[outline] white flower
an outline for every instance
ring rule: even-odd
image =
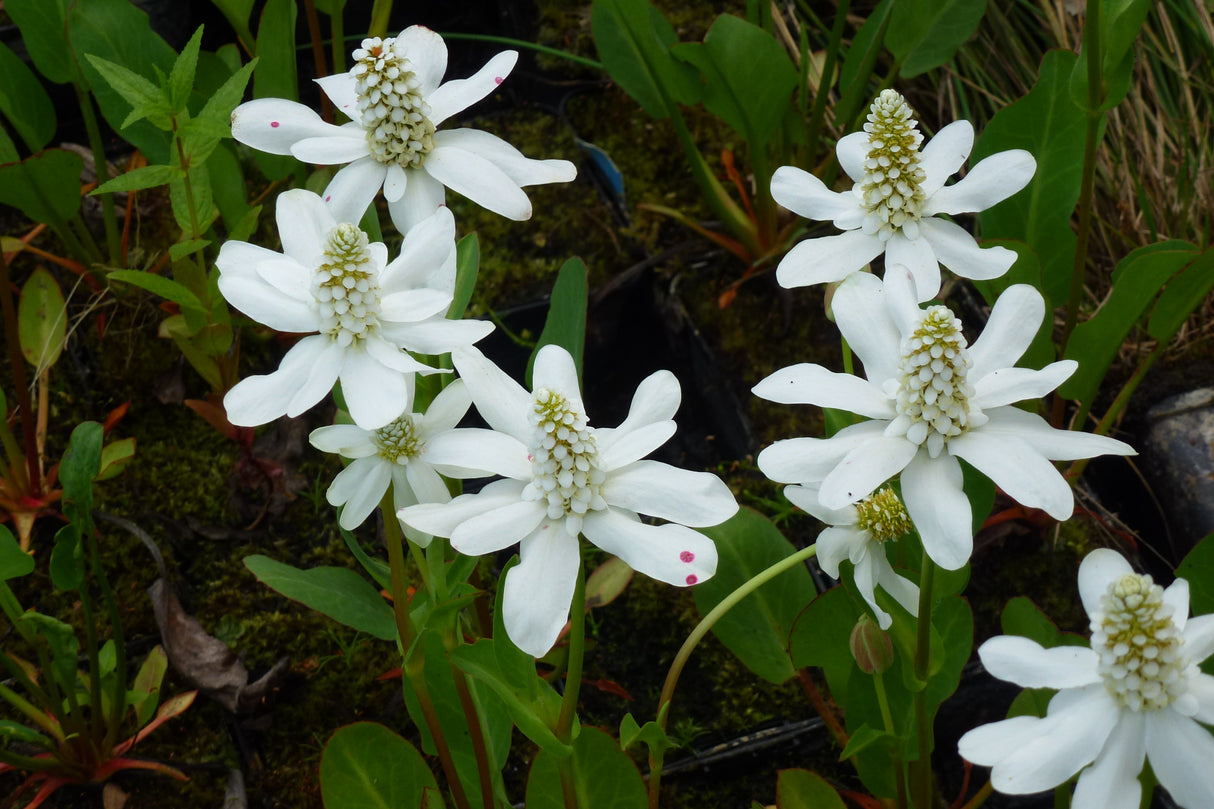
[[[720,523],[736,512],[737,504],[727,487],[714,475],[689,471],[642,458],[668,440],[677,427],[672,419],[680,403],[679,383],[669,371],[654,372],[637,387],[627,419],[616,429],[594,428],[587,423],[574,362],[566,350],[550,344],[539,351],[533,369],[534,392],[530,394],[474,349],[456,351],[452,358],[478,409],[492,429],[458,429],[434,438],[427,453],[430,461],[478,470],[477,475],[500,474],[506,478],[489,484],[478,494],[462,495],[446,505],[419,505],[404,509],[399,517],[417,530],[450,538],[453,548],[469,556],[493,553],[521,541],[520,562],[504,579],[503,623],[517,647],[539,658],[551,648],[568,616],[580,561],[578,534],[652,578],[683,587],[712,577],[718,558],[711,539],[684,526],[704,527]],[[638,512],[672,521],[658,526],[641,523]]]
[[[385,245],[371,242],[355,225],[337,222],[319,197],[305,190],[289,190],[277,198],[277,221],[284,254],[235,240],[224,243],[217,259],[220,291],[229,302],[255,320],[283,332],[309,334],[288,351],[275,373],[243,379],[223,399],[231,423],[253,427],[285,415],[296,416],[319,402],[340,378],[351,418],[363,429],[378,429],[409,407],[411,374],[438,372],[409,356],[408,350],[435,356],[480,339],[494,328],[487,321],[453,321],[443,318],[452,300],[455,271],[454,219],[445,206],[405,236],[400,255],[389,264]]]
[[[788,209],[808,219],[832,222],[843,234],[803,240],[788,253],[776,268],[779,283],[788,288],[842,280],[884,253],[886,266],[903,265],[913,272],[919,302],[933,298],[941,288],[940,264],[968,279],[990,279],[1004,274],[1016,260],[1015,252],[1002,247],[979,248],[973,237],[961,227],[937,215],[983,211],[1015,193],[1027,185],[1037,167],[1033,156],[1024,150],[1010,150],[991,155],[974,166],[962,180],[947,187],[943,183],[961,167],[973,148],[974,127],[964,119],[945,126],[920,152],[922,137],[909,107],[898,92],[885,89],[874,102],[863,131],[842,137],[836,147],[839,164],[855,183],[849,192],[833,192],[812,174],[790,166],[779,167],[771,179],[772,198]]]
[[[838,287],[831,305],[844,339],[864,364],[865,378],[830,371],[818,365],[802,364],[779,370],[754,387],[756,396],[780,403],[804,403],[847,410],[872,420],[847,427],[829,439],[797,438],[779,441],[759,453],[758,466],[771,480],[788,483],[821,482],[820,499],[825,508],[839,508],[862,499],[900,472],[902,497],[932,561],[949,570],[963,567],[972,549],[971,507],[962,489],[962,458],[1023,505],[1044,510],[1057,520],[1069,519],[1074,503],[1071,487],[1050,461],[1084,458],[1102,454],[1134,454],[1132,447],[1111,438],[1052,428],[1041,417],[1012,406],[1014,402],[1043,397],[1070,376],[1078,365],[1072,360],[1057,361],[1038,371],[1011,367],[1029,347],[1045,313],[1042,295],[1028,285],[1011,286],[996,302],[982,336],[968,348],[959,322],[944,305],[921,310],[914,300],[911,275],[903,268],[889,267],[884,284],[869,273],[855,273]]]
[[[382,186],[394,224],[403,233],[431,215],[444,201],[444,185],[496,213],[518,221],[531,217],[531,205],[522,186],[574,180],[576,169],[568,160],[531,160],[497,136],[468,128],[435,132],[444,121],[493,92],[513,68],[519,55],[514,51],[499,53],[471,78],[440,83],[447,66],[447,49],[440,35],[422,26],[411,26],[394,39],[367,38],[353,54],[355,65],[350,71],[316,80],[324,92],[351,121],[341,126],[326,123],[307,106],[281,99],[259,99],[238,106],[231,116],[232,137],[263,152],[294,156],[304,162],[321,165],[350,164],[339,170],[323,194],[339,220],[357,222]]]
[[[391,484],[395,510],[418,503],[445,503],[451,500],[450,494],[439,474],[453,471],[431,463],[427,457],[428,444],[435,436],[454,428],[470,407],[471,399],[463,382],[457,378],[436,396],[424,414],[405,412],[387,425],[376,430],[365,430],[353,424],[330,425],[314,430],[309,437],[310,444],[322,451],[339,454],[353,461],[335,477],[327,492],[327,501],[334,506],[344,506],[339,521],[342,528],[353,530],[371,514]],[[429,545],[432,537],[405,526],[407,537],[422,547]]]
[[[1189,586],[1182,578],[1163,590],[1148,576],[1135,574],[1126,560],[1114,551],[1101,549],[1088,554],[1079,569],[1079,590],[1091,623],[1091,647],[1044,648],[1025,637],[1001,636],[988,641],[978,650],[984,666],[993,675],[1026,688],[1058,688],[1044,718],[1021,716],[978,727],[964,735],[959,742],[960,755],[974,763],[992,767],[991,780],[996,790],[1016,795],[1051,789],[1080,773],[1071,805],[1074,809],[1137,809],[1142,794],[1138,776],[1147,757],[1159,782],[1184,809],[1207,809],[1214,806],[1214,737],[1199,723],[1214,724],[1214,677],[1200,671],[1199,664],[1214,652],[1214,615],[1189,618]]]
[[[878,585],[888,593],[907,611],[917,616],[919,592],[918,586],[896,573],[886,557],[885,543],[910,533],[914,528],[905,507],[892,488],[885,487],[855,504],[849,504],[837,509],[824,508],[819,499],[819,483],[786,486],[783,492],[792,503],[828,525],[819,535],[817,541],[817,558],[823,571],[833,578],[840,579],[840,564],[845,559],[851,560],[856,588],[876,615],[880,629],[885,630],[891,626],[892,618],[876,603],[875,590]]]

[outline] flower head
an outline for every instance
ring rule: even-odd
[[[913,272],[918,302],[932,299],[940,289],[940,265],[970,279],[990,279],[1004,274],[1015,260],[1015,253],[1003,247],[981,248],[963,228],[936,215],[983,211],[1027,185],[1037,167],[1032,156],[1024,150],[1002,151],[981,161],[960,181],[947,187],[944,182],[959,170],[972,149],[975,134],[969,121],[958,121],[946,126],[921,150],[923,138],[910,108],[896,90],[884,90],[873,103],[863,131],[844,136],[836,145],[839,162],[854,184],[850,191],[832,192],[814,175],[787,165],[776,170],[771,183],[772,195],[779,204],[808,219],[832,221],[844,234],[803,240],[784,257],[777,269],[777,278],[785,288],[840,281],[884,253],[887,266],[901,265]]]
[[[824,508],[837,509],[865,498],[893,476],[901,473],[901,491],[908,511],[932,560],[948,570],[964,566],[972,549],[971,508],[962,488],[961,460],[965,460],[1019,502],[1062,520],[1070,517],[1074,501],[1070,486],[1049,461],[1083,458],[1101,454],[1135,454],[1131,447],[1111,438],[1051,428],[1041,417],[1012,406],[1017,401],[1040,398],[1064,382],[1078,365],[1066,359],[1037,370],[1012,367],[1029,346],[1045,313],[1042,295],[1028,285],[1013,285],[997,299],[983,335],[970,347],[957,320],[943,305],[921,309],[915,301],[910,275],[904,268],[889,268],[885,283],[870,274],[856,273],[841,284],[833,299],[833,313],[846,341],[863,362],[866,380],[806,363],[782,369],[755,385],[754,394],[779,403],[804,403],[843,409],[871,419],[845,428],[829,439],[797,438],[778,441],[759,454],[758,466],[770,479],[787,483],[820,483],[819,497]]]
[[[1138,777],[1145,759],[1173,799],[1185,809],[1214,807],[1214,784],[1209,765],[1214,759],[1214,737],[1198,723],[1214,724],[1214,678],[1200,671],[1199,664],[1214,652],[1214,615],[1189,618],[1189,584],[1181,578],[1163,589],[1148,576],[1135,573],[1123,556],[1103,548],[1088,555],[1079,568],[1079,590],[1091,623],[1090,647],[1045,648],[1026,638],[1004,635],[985,642],[978,652],[989,673],[1027,688],[1058,688],[1044,718],[1021,716],[978,727],[960,738],[960,754],[973,763],[992,767],[991,782],[1001,793],[1024,794],[1050,789],[1080,773],[1071,805],[1075,809],[1131,809],[1140,805],[1141,787]]]
[[[505,476],[474,494],[462,495],[445,505],[416,505],[400,511],[402,521],[420,531],[449,538],[455,550],[472,556],[495,552],[521,541],[520,562],[504,579],[503,620],[516,646],[538,657],[550,650],[567,618],[580,563],[579,535],[649,576],[674,585],[689,586],[714,575],[717,553],[711,539],[685,526],[706,527],[726,520],[738,509],[731,492],[715,475],[688,471],[643,458],[672,436],[681,393],[676,379],[667,371],[658,371],[640,383],[625,421],[617,429],[593,428],[587,419],[574,362],[566,350],[549,344],[537,354],[533,372],[534,389],[530,394],[473,348],[453,352],[453,361],[490,429],[457,429],[433,438],[427,451],[430,461],[467,469],[462,478],[498,474]],[[638,513],[671,521],[661,525],[643,524]]]
[[[327,123],[305,105],[281,99],[259,99],[238,106],[232,115],[232,137],[264,152],[287,155],[318,165],[347,164],[336,173],[323,195],[339,220],[357,222],[382,187],[394,223],[402,234],[431,215],[443,202],[447,187],[499,214],[515,220],[529,219],[532,207],[522,188],[529,185],[573,180],[577,169],[567,160],[531,160],[495,135],[471,129],[437,130],[448,118],[492,93],[511,71],[519,56],[513,50],[498,54],[471,78],[440,83],[447,67],[447,49],[440,35],[422,26],[412,26],[394,38],[367,38],[353,54],[354,65],[350,71],[316,80],[335,106],[353,120],[341,126]]]
[[[439,474],[454,471],[431,463],[427,456],[428,445],[435,436],[454,428],[470,406],[471,400],[462,381],[456,379],[436,396],[424,414],[407,411],[385,426],[374,430],[366,430],[352,424],[336,424],[315,429],[309,437],[310,443],[318,449],[351,459],[351,463],[336,475],[325,496],[332,506],[344,506],[339,521],[342,528],[351,531],[366,520],[391,486],[395,510],[418,503],[446,503],[452,498]],[[422,547],[426,547],[433,537],[405,526],[406,536]]]
[[[315,405],[340,379],[352,419],[363,429],[376,429],[394,420],[411,401],[411,375],[438,372],[413,358],[408,351],[435,356],[476,341],[493,329],[483,321],[452,321],[444,318],[453,296],[455,265],[454,217],[443,207],[405,236],[400,255],[389,263],[385,245],[371,242],[354,224],[337,221],[318,196],[303,190],[290,190],[277,197],[277,218],[283,254],[242,242],[225,242],[217,259],[220,291],[230,303],[256,320],[282,332],[309,334],[288,351],[277,372],[246,378],[229,391],[223,402],[233,425],[255,426],[285,415],[294,416]]]

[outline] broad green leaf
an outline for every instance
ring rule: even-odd
[[[869,14],[853,39],[841,66],[838,84],[840,98],[833,111],[835,124],[842,127],[850,126],[859,109],[871,100],[870,79],[876,61],[883,49],[882,33],[887,25],[894,0],[882,0]]]
[[[17,208],[33,221],[60,227],[80,209],[80,175],[83,168],[82,159],[76,153],[58,149],[48,149],[19,162],[0,166],[0,203]]]
[[[1196,248],[1186,242],[1170,241],[1137,248],[1121,260],[1114,273],[1112,290],[1098,311],[1090,318],[1075,328],[1067,344],[1066,357],[1078,361],[1079,368],[1059,389],[1059,394],[1069,399],[1091,403],[1111,363],[1131,330],[1155,299],[1161,289],[1197,255]]]
[[[72,431],[68,447],[60,461],[59,476],[64,491],[63,500],[65,507],[73,504],[87,520],[92,508],[92,484],[100,469],[103,435],[102,425],[92,421],[85,421],[75,427]],[[77,519],[69,508],[68,512],[70,519]],[[81,531],[85,530],[87,526],[81,525]]]
[[[206,309],[196,295],[181,283],[168,278],[137,270],[116,270],[108,273],[106,278],[111,282],[116,281],[139,287],[178,304],[183,310],[190,309],[205,317]]]
[[[210,239],[193,239],[172,244],[169,251],[171,260],[175,262],[179,261],[184,257],[203,249],[212,243]]]
[[[672,57],[670,47],[678,40],[674,29],[662,14],[646,0],[598,0],[591,8],[592,32],[599,55],[611,78],[651,116],[662,120],[672,114],[669,104],[694,104],[700,99],[700,89],[696,70]]]
[[[814,772],[798,769],[780,770],[777,777],[776,794],[776,809],[845,809],[845,805],[834,788]]]
[[[0,581],[5,581],[27,575],[33,571],[35,565],[33,557],[21,550],[19,544],[7,526],[0,525]]]
[[[841,762],[868,750],[875,745],[885,746],[887,750],[891,749],[890,744],[897,741],[897,737],[890,733],[864,724],[850,734],[847,744],[838,757]]]
[[[203,28],[199,26],[176,59],[170,72],[167,84],[168,99],[171,109],[175,112],[180,112],[186,109],[189,95],[194,85],[195,76]]]
[[[600,607],[609,604],[621,595],[631,581],[634,571],[625,562],[615,557],[610,557],[596,568],[586,579],[586,605],[588,609]]]
[[[1013,701],[1009,708],[1007,715],[1008,718],[1019,716],[1035,716],[1041,718],[1046,717],[1049,701],[1057,691],[1050,689],[1024,689]]]
[[[160,88],[147,79],[120,65],[90,54],[86,54],[88,61],[110,88],[118,93],[131,109],[123,120],[121,128],[125,129],[135,123],[146,118],[159,129],[168,131],[172,128],[172,118],[174,111]]]
[[[793,676],[796,668],[789,656],[789,637],[798,616],[817,593],[805,565],[797,565],[776,577],[738,603],[713,626],[712,631],[751,671],[770,682],[781,683]],[[692,589],[700,614],[706,614],[736,589],[767,568],[794,553],[796,549],[768,519],[752,509],[743,507],[729,521],[700,531],[715,541],[719,560],[716,575]]]
[[[588,287],[588,270],[580,258],[571,258],[561,267],[552,292],[549,310],[544,328],[529,360],[526,374],[527,386],[531,387],[531,375],[536,355],[544,345],[554,344],[566,349],[572,357],[577,370],[579,382],[582,378]]]
[[[71,50],[66,34],[67,30],[66,19],[71,0],[6,0],[5,9],[20,29],[21,37],[36,67],[50,81],[61,85],[71,81],[75,72],[73,61],[67,56]]]
[[[212,196],[230,240],[244,240],[250,234],[241,231],[253,209],[249,207],[243,169],[229,143],[223,143],[208,157],[206,165],[212,182]]]
[[[1208,248],[1196,258],[1175,277],[1170,281],[1154,307],[1147,329],[1150,336],[1162,343],[1169,343],[1189,316],[1205,302],[1210,291],[1214,286],[1214,248]]]
[[[1191,612],[1195,615],[1206,615],[1214,613],[1214,533],[1203,538],[1186,556],[1176,570],[1176,577],[1189,581]]]
[[[49,573],[55,588],[64,591],[78,590],[84,580],[83,548],[80,539],[80,530],[76,524],[69,523],[58,530],[55,535],[49,565]]]
[[[627,749],[638,741],[644,743],[653,755],[659,755],[670,748],[672,744],[663,728],[656,721],[647,721],[644,726],[639,726],[632,714],[628,712],[621,722],[619,735],[621,749]]]
[[[32,729],[11,720],[0,720],[0,739],[7,740],[14,740],[25,743],[37,745],[47,750],[55,750],[58,746],[54,741]]]
[[[253,59],[231,75],[218,90],[211,95],[195,119],[216,122],[230,133],[230,116],[235,107],[240,103],[247,85],[259,60]]]
[[[6,46],[0,43],[0,112],[8,119],[31,153],[43,149],[54,135],[57,123],[53,105],[37,76]]]
[[[475,288],[479,267],[479,243],[477,234],[473,232],[461,238],[457,244],[457,262],[456,279],[453,299],[446,316],[451,319],[462,319]]]
[[[783,46],[767,31],[731,14],[721,14],[705,35],[703,43],[680,43],[671,47],[671,53],[698,68],[705,80],[702,95],[703,105],[745,138],[753,150],[764,148],[780,128],[798,82],[797,71]]]
[[[298,100],[298,92],[295,44],[294,38],[296,13],[296,3],[292,0],[267,0],[261,15],[257,35],[257,64],[253,72],[253,94],[256,99],[267,97]],[[299,164],[291,156],[269,155],[256,150],[254,158],[264,174],[272,180],[283,179]]]
[[[55,278],[44,268],[38,266],[22,288],[18,311],[18,330],[22,355],[39,373],[53,366],[60,356],[66,337],[66,304]]]
[[[384,640],[396,640],[397,632],[393,610],[373,586],[355,572],[346,568],[322,567],[301,570],[260,555],[255,555],[244,558],[245,565],[259,581],[283,595],[301,603],[341,623]]]
[[[182,175],[181,169],[174,166],[164,165],[155,165],[137,168],[123,173],[104,183],[92,191],[91,195],[141,190],[165,185]]]
[[[20,156],[15,145],[3,126],[0,124],[0,165],[7,163],[14,163],[20,161]],[[3,237],[7,243],[12,237]]]
[[[1004,634],[1026,637],[1047,648],[1065,645],[1087,646],[1087,641],[1079,635],[1061,632],[1051,619],[1027,597],[1015,597],[1006,604],[1001,616],[1001,627]]]
[[[131,437],[110,442],[103,447],[101,458],[100,470],[95,480],[99,482],[113,478],[120,474],[128,463],[134,458],[136,450],[136,441],[135,437]]]
[[[400,807],[425,807],[429,809],[440,809],[443,805],[442,797],[430,768],[412,744],[382,725],[369,722],[360,722],[339,728],[327,743],[321,756],[320,775],[322,799],[326,809],[396,809]]]
[[[79,650],[79,645],[71,626],[48,615],[29,610],[21,616],[20,621],[27,624],[39,635],[45,639],[51,652],[52,662],[52,673],[61,688],[75,689],[77,678],[77,670],[76,663]]]
[[[979,214],[982,235],[986,238],[1005,238],[1025,241],[1035,250],[1042,263],[1043,286],[1039,287],[1051,302],[1059,305],[1067,300],[1076,239],[1070,225],[1070,215],[1078,199],[1082,168],[1085,115],[1071,100],[1067,87],[1068,76],[1076,57],[1069,51],[1053,50],[1045,55],[1036,84],[1028,95],[996,113],[979,138],[970,161],[971,165],[996,152],[1017,148],[1028,150],[1037,161],[1037,171],[1027,187],[1010,198]]]
[[[1151,6],[1150,0],[1105,0],[1101,4],[1100,27],[1101,51],[1101,79],[1103,86],[1103,98],[1094,110],[1103,113],[1118,105],[1127,95],[1132,82],[1135,60],[1134,43],[1142,29]],[[1073,102],[1082,109],[1089,108],[1088,91],[1087,58],[1082,49],[1071,76],[1070,86]]]
[[[73,4],[69,22],[71,44],[76,53],[93,55],[111,62],[145,78],[170,73],[177,54],[149,26],[147,15],[127,0],[90,0]],[[122,125],[132,107],[87,60],[82,60],[81,68],[105,118],[116,131],[121,131],[123,138],[141,150],[152,165],[169,163],[170,136],[147,121],[139,121],[126,128]]]
[[[973,651],[973,615],[968,603],[964,598],[952,594],[934,605],[931,618],[933,630],[939,633],[943,655],[942,659],[936,659],[936,647],[932,649],[933,658],[929,666],[928,700],[929,710],[933,715],[940,704],[955,692],[959,684],[962,671]]]
[[[985,12],[986,0],[900,0],[895,5],[884,43],[900,65],[899,75],[903,78],[911,78],[950,61],[959,47],[974,34]]]
[[[140,727],[146,725],[154,717],[159,701],[161,685],[168,666],[168,659],[163,647],[157,645],[150,652],[137,673],[131,689],[128,693],[128,702],[136,714],[137,722]]]
[[[174,216],[185,238],[190,239],[201,238],[219,214],[214,204],[209,174],[205,163],[192,163],[181,167],[186,169],[185,175],[169,182],[170,202]],[[178,153],[174,152],[170,161],[173,166],[180,166]],[[186,177],[188,177],[190,195],[186,194]],[[192,196],[192,208],[190,202]]]
[[[250,31],[249,22],[255,0],[212,0],[213,4],[218,8],[250,51],[256,52],[256,42]]]
[[[647,805],[645,786],[635,765],[610,736],[599,729],[587,727],[582,730],[573,743],[573,768],[575,788],[580,809],[644,809]],[[533,760],[527,783],[525,803],[528,809],[565,809],[557,758],[543,749]]]
[[[192,341],[189,325],[183,315],[173,315],[161,322],[158,331],[158,336],[172,339],[187,361],[211,386],[214,391],[225,391],[224,381],[216,361],[199,350]]]

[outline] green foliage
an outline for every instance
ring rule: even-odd
[[[552,292],[549,311],[544,328],[529,360],[526,373],[527,386],[531,388],[531,375],[536,355],[544,345],[554,344],[566,349],[573,359],[580,383],[582,378],[588,287],[588,271],[584,263],[578,258],[571,258],[561,267]]]
[[[885,44],[899,65],[899,75],[903,78],[911,78],[950,61],[959,47],[974,34],[985,12],[987,0],[902,0],[895,5],[885,39]]]
[[[80,207],[79,178],[84,164],[77,153],[56,149],[48,149],[19,162],[0,165],[0,203],[20,209],[29,219],[56,227],[62,227],[66,221],[76,214]]]
[[[844,809],[845,805],[834,788],[815,773],[798,769],[781,770],[777,777],[776,794],[776,809]]]
[[[23,286],[18,311],[18,331],[22,354],[38,373],[44,372],[57,362],[66,339],[66,304],[55,278],[44,268],[38,267]]]
[[[456,278],[452,302],[446,316],[451,319],[459,319],[463,317],[474,292],[479,271],[480,250],[477,233],[471,233],[458,240],[457,246],[457,259]]]
[[[1176,577],[1188,580],[1191,611],[1194,615],[1206,615],[1214,613],[1214,533],[1202,539],[1186,556],[1176,570]]]
[[[443,807],[442,795],[429,767],[414,746],[381,724],[360,722],[340,728],[327,742],[321,759],[320,774],[322,798],[326,809],[365,809],[369,807]]]
[[[1025,597],[1017,597],[1008,601],[1001,615],[1001,626],[1004,634],[1021,636],[1031,639],[1045,648],[1051,648],[1059,646],[1087,646],[1089,641],[1079,635],[1061,632],[1051,619],[1029,599]]]
[[[398,636],[392,609],[373,587],[354,571],[344,568],[324,566],[301,570],[259,555],[244,558],[245,565],[259,581],[283,595],[299,602],[341,623],[384,640],[393,640]]]
[[[5,9],[20,29],[23,41],[35,65],[41,74],[54,83],[63,84],[73,80],[77,75],[75,64],[71,59],[65,59],[64,55],[72,52],[68,38],[67,15],[71,0],[7,0]]]
[[[258,62],[253,74],[254,98],[278,98],[293,100],[298,98],[298,83],[296,67],[294,35],[297,4],[292,0],[268,0],[261,13],[257,33],[257,50]],[[265,175],[272,180],[283,179],[299,165],[291,156],[269,155],[259,151],[254,153],[255,160]]]
[[[33,557],[21,550],[19,545],[9,529],[5,525],[0,525],[0,582],[22,577],[33,571],[35,565]]]
[[[57,123],[53,105],[37,77],[7,46],[0,43],[0,112],[12,125],[30,152],[37,152],[46,146],[54,135]]]
[[[1088,97],[1088,73],[1086,52],[1081,51],[1070,77],[1070,91],[1072,99],[1078,108],[1103,113],[1117,106],[1127,95],[1131,86],[1136,58],[1134,44],[1142,29],[1151,6],[1150,0],[1114,0],[1110,2],[1102,2],[1099,29],[1101,65],[1099,69],[1101,86],[1100,101],[1093,109]]]
[[[675,113],[670,104],[678,103],[689,105],[699,100],[701,92],[695,69],[673,57],[671,46],[678,40],[674,29],[662,14],[646,0],[600,0],[592,6],[592,30],[599,55],[611,78],[655,119],[664,119]]]
[[[674,745],[661,725],[655,721],[646,722],[642,727],[629,712],[622,718],[619,732],[620,744],[621,749],[625,750],[638,742],[645,744],[652,756],[660,757]]]
[[[574,785],[578,796],[578,805],[584,809],[642,809],[647,805],[645,787],[636,766],[609,735],[595,728],[584,728],[574,741],[572,763]],[[563,796],[557,757],[547,750],[542,750],[533,761],[527,782],[526,805],[529,809],[563,809],[566,805]]]

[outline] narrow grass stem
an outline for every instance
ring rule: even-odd
[[[442,32],[443,40],[465,40],[495,43],[529,50],[560,58],[598,70],[605,71],[606,67],[600,62],[537,43],[513,38],[494,35],[466,33],[456,33]]]
[[[343,7],[338,5],[330,16],[332,69],[335,74],[345,72],[345,52]]]
[[[189,239],[197,239],[201,237],[200,226],[192,191],[188,161],[180,138],[177,133],[177,121],[175,116],[172,120],[174,145],[177,151],[182,175],[183,189],[186,200],[191,231]],[[191,290],[206,306],[209,302],[209,295],[205,257],[201,249],[195,251],[196,272],[188,273],[188,278],[183,279]],[[181,262],[182,267],[190,266],[185,262]]]
[[[321,35],[319,19],[316,9],[314,0],[304,0],[304,8],[309,34],[314,64],[317,78],[323,78],[329,75],[327,70],[323,40]],[[333,106],[327,95],[323,91],[320,95],[322,119],[329,123],[334,123]],[[334,11],[340,13],[342,4],[334,3]]]
[[[692,653],[704,637],[719,620],[742,600],[766,583],[780,574],[816,555],[816,543],[794,553],[760,572],[734,590],[713,608],[695,627],[678,651],[668,671],[660,697],[656,721],[664,732],[668,721],[670,704],[681,673]],[[649,809],[657,809],[662,766],[664,754],[651,751],[649,763],[650,769],[648,788]]]
[[[470,688],[467,675],[455,666],[451,664],[451,673],[470,736],[478,772],[483,808],[491,809],[495,806],[493,778],[493,769],[490,764],[486,731],[481,715]]]
[[[374,0],[371,12],[367,35],[369,37],[382,37],[386,35],[393,4],[393,0]]]
[[[925,552],[923,556],[919,600],[916,653],[914,663],[914,672],[918,687],[914,697],[914,708],[918,743],[917,782],[914,786],[916,809],[929,809],[932,805],[932,777],[931,754],[933,731],[927,706],[927,685],[930,659],[931,613],[935,565]]]
[[[99,126],[91,99],[82,78],[78,78],[72,82],[85,125],[94,161],[98,184],[103,184],[110,178]],[[113,195],[104,193],[101,197],[101,202],[109,262],[113,265],[125,266],[125,257],[122,253]]]

